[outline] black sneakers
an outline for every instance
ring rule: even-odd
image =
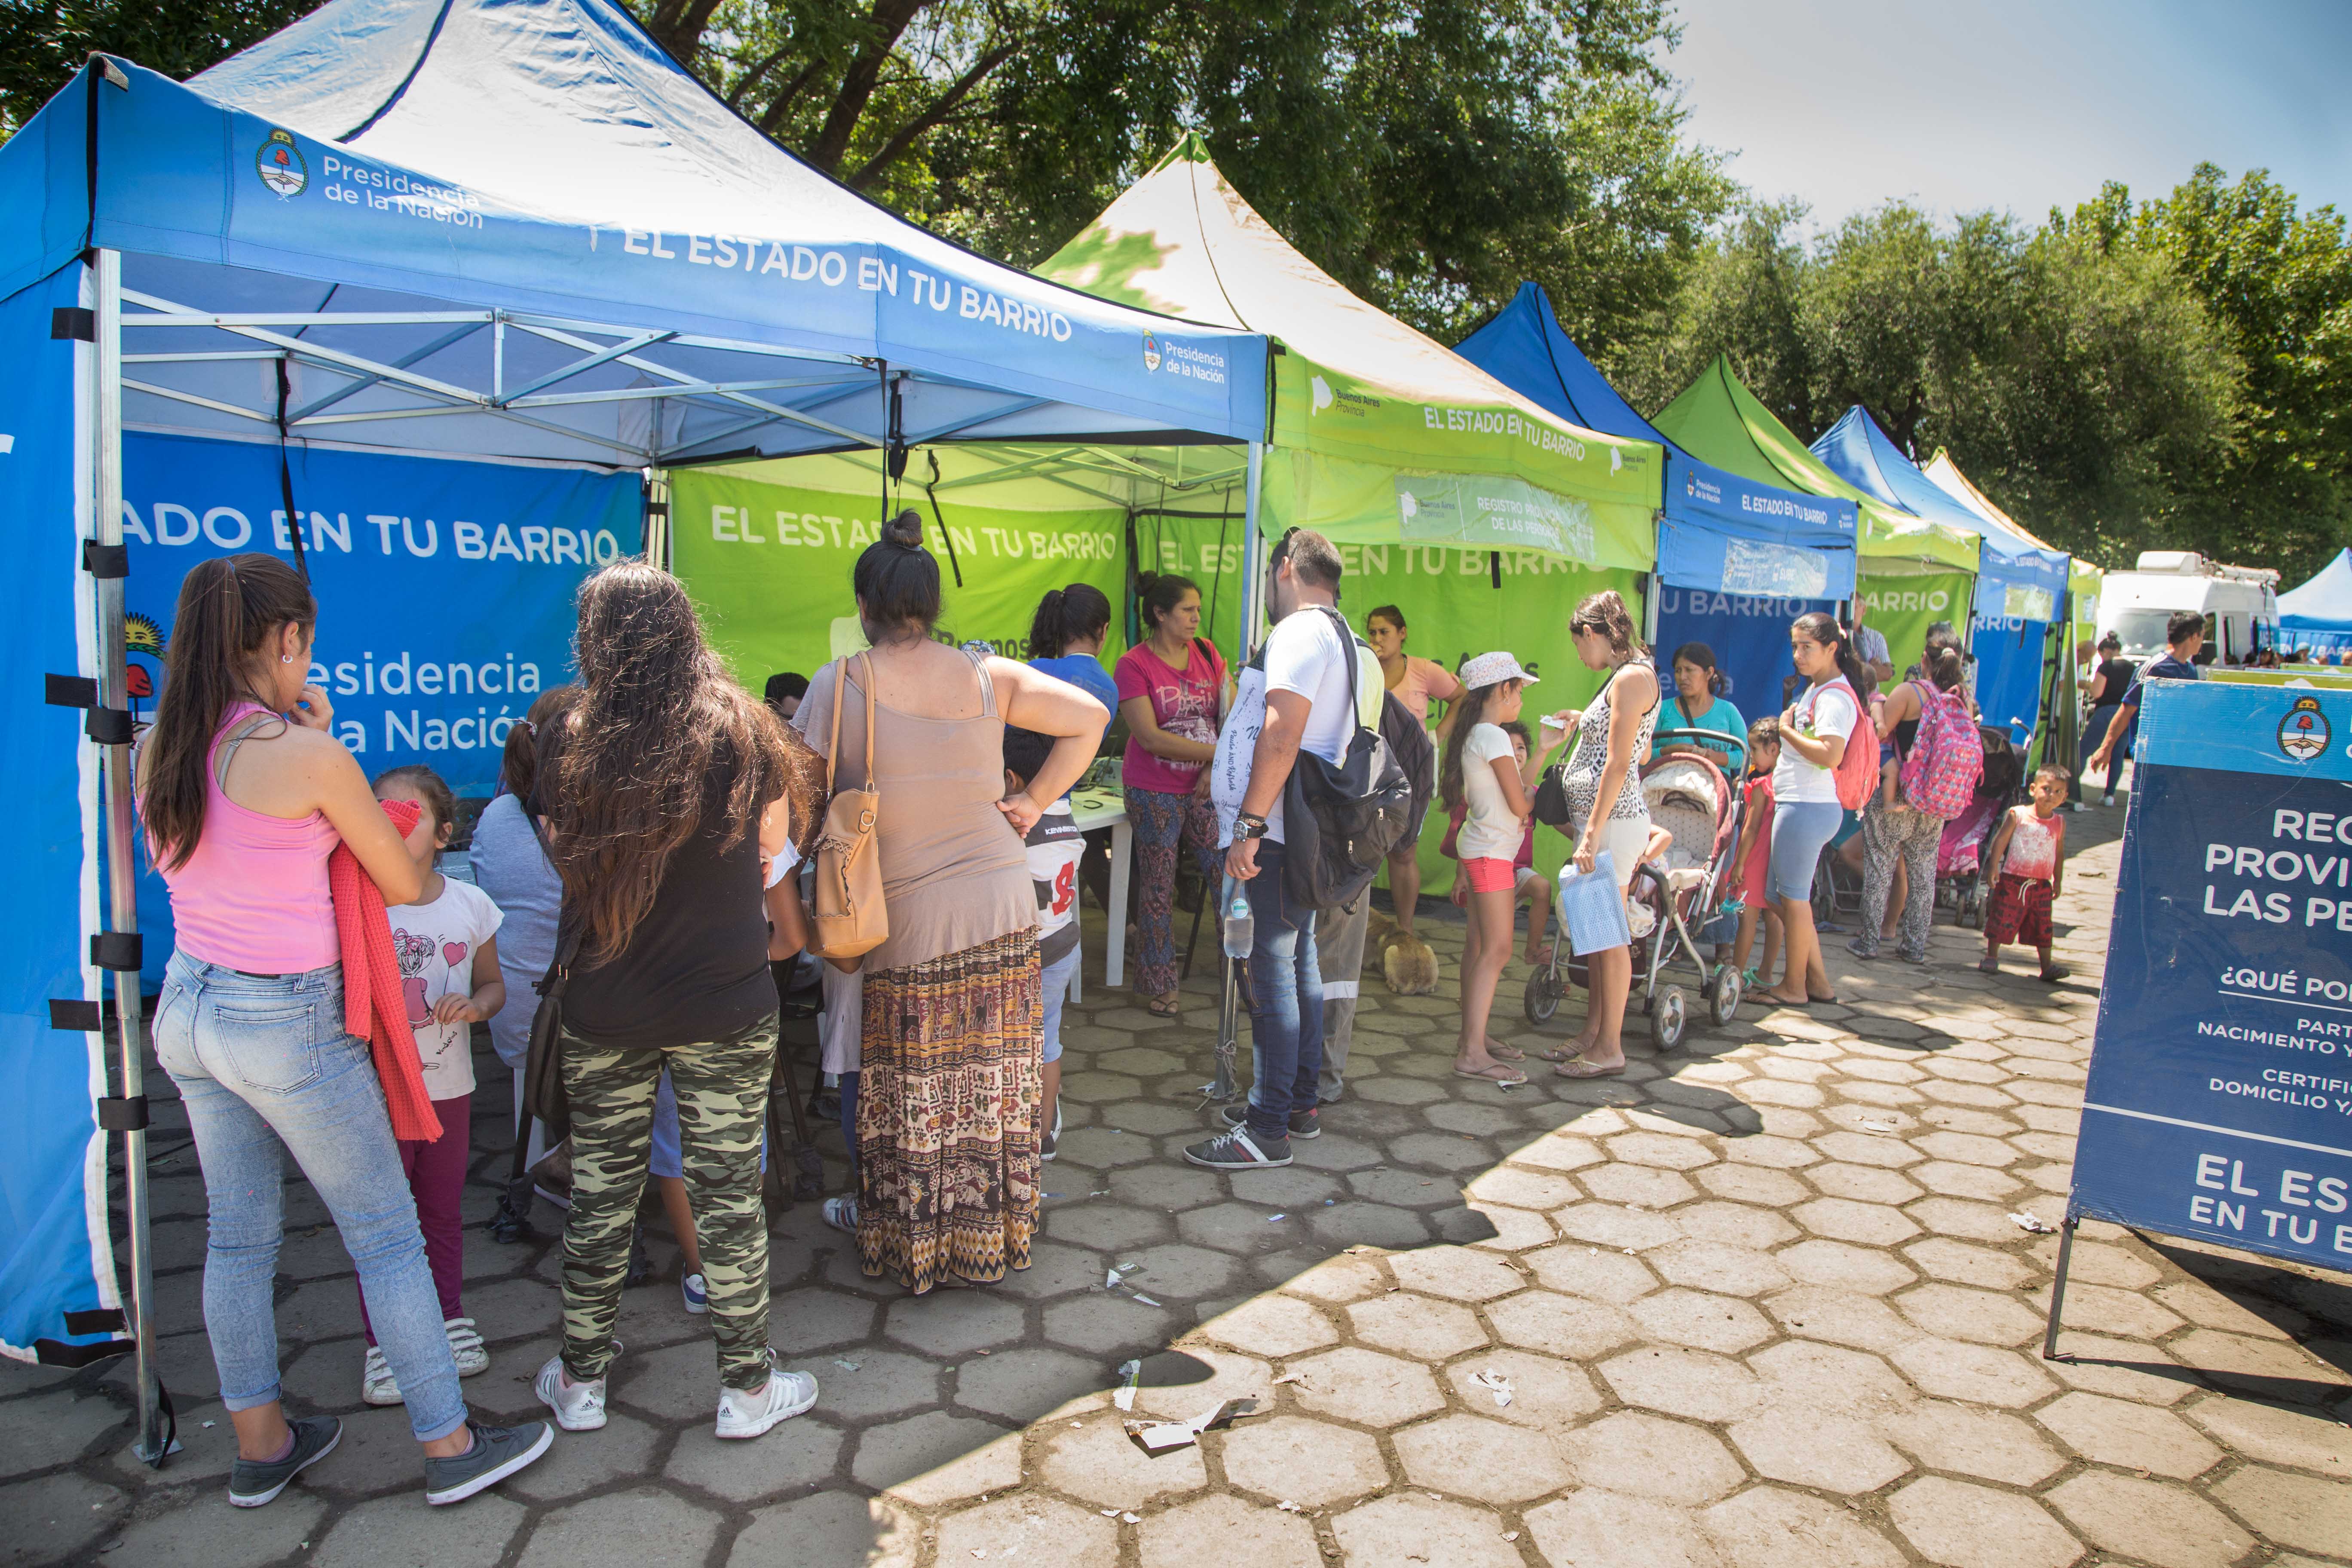
[[[340,1421],[329,1415],[289,1419],[295,1445],[287,1458],[270,1463],[237,1458],[233,1461],[229,1482],[229,1500],[234,1507],[258,1508],[274,1500],[299,1472],[328,1456],[338,1445],[341,1434]]]
[[[1184,1157],[1189,1163],[1208,1168],[1236,1171],[1281,1167],[1292,1163],[1287,1137],[1261,1144],[1244,1126],[1185,1149]]]
[[[1287,1136],[1295,1140],[1309,1140],[1319,1136],[1319,1108],[1311,1106],[1302,1110],[1294,1110],[1288,1115]],[[1242,1127],[1246,1125],[1247,1107],[1244,1101],[1222,1108],[1220,1114],[1227,1127]]]

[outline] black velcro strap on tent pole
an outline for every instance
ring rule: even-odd
[[[91,678],[54,674],[46,674],[45,679],[45,704],[68,708],[83,709],[94,707],[98,701],[97,681]]]
[[[277,387],[277,424],[279,438],[278,451],[282,498],[295,568],[306,584],[310,582],[303,535],[303,523],[296,506],[288,450],[289,433],[288,412],[290,387],[288,358],[282,354],[275,362]]]
[[[945,544],[957,586],[961,589],[964,585],[951,532],[946,528],[933,488],[941,476],[934,450],[926,448],[931,477],[923,486],[931,508],[936,524]]]
[[[143,968],[143,942],[141,933],[134,931],[104,931],[92,934],[89,944],[90,963],[95,967],[123,973],[136,973]]]
[[[1498,592],[1502,586],[1502,574],[1499,552],[1490,550],[1490,575],[1493,586]]]
[[[60,1031],[95,1033],[102,1030],[102,1016],[99,1003],[90,1001],[52,998],[49,1002],[51,1027]]]
[[[85,732],[90,740],[100,745],[128,745],[134,739],[135,731],[131,717],[128,710],[92,706],[86,711]]]
[[[144,1131],[150,1124],[147,1098],[142,1097],[101,1097],[96,1100],[98,1124],[102,1131],[116,1132]]]
[[[59,307],[52,310],[51,341],[77,341],[95,343],[96,337],[95,310],[77,307]]]
[[[68,1310],[61,1315],[67,1332],[77,1336],[123,1331],[128,1328],[124,1314],[120,1309],[101,1309],[83,1310]]]
[[[135,1349],[135,1341],[126,1338],[76,1344],[47,1338],[36,1339],[33,1346],[37,1362],[42,1365],[69,1368],[88,1366],[101,1361],[129,1354]]]
[[[83,569],[99,580],[127,579],[130,574],[127,544],[102,544],[95,541],[84,541],[82,561]]]

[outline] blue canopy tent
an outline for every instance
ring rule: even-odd
[[[1560,327],[1543,287],[1526,281],[1505,309],[1456,346],[1455,352],[1522,395],[1575,424],[1613,435],[1660,443],[1666,450],[1664,504],[1659,518],[1656,572],[1665,590],[1653,593],[1654,638],[1664,657],[1683,641],[1704,641],[1715,649],[1733,701],[1754,717],[1776,710],[1779,677],[1788,668],[1788,624],[1795,616],[1852,596],[1855,589],[1857,510],[1853,502],[1771,487],[1697,460],[1660,433],[1620,395]]]
[[[1904,454],[1858,404],[1811,444],[1811,449],[1828,467],[1864,492],[1924,518],[1979,535],[1982,544],[1970,635],[1970,651],[1978,661],[1977,695],[1980,712],[1988,722],[2007,722],[2019,741],[2028,741],[2040,722],[2045,639],[2064,602],[2070,566],[2068,555],[2031,542],[1963,503],[1937,483]]]
[[[2341,550],[2321,571],[2296,587],[2277,595],[2281,645],[2290,648],[2308,647],[2317,652],[2333,654],[2352,646],[2352,550]]]
[[[137,1350],[142,1457],[159,1463],[170,1440],[152,1370],[136,913],[123,574],[125,430],[290,447],[549,463],[608,471],[820,451],[886,452],[941,441],[1246,444],[1255,481],[1265,431],[1266,340],[1103,301],[986,260],[898,219],[787,155],[712,98],[613,0],[339,0],[185,85],[126,62],[98,58],[0,151],[0,337],[13,373],[0,391],[0,510],[23,530],[2,621],[14,655],[0,755],[25,845],[5,926],[9,980],[0,1026],[0,1354],[68,1363]],[[131,1310],[117,1283],[106,1209],[106,1133],[124,1134]],[[100,1033],[101,969],[112,969],[122,1048],[110,1065]],[[289,483],[278,548],[318,538]],[[388,616],[378,602],[327,610]]]

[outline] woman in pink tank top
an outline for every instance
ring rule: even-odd
[[[427,1502],[457,1502],[534,1460],[552,1441],[542,1422],[506,1430],[471,1424],[383,1096],[367,1045],[345,1033],[340,949],[328,881],[328,856],[345,843],[392,905],[416,898],[423,876],[352,755],[332,737],[327,692],[309,681],[317,607],[307,585],[276,557],[249,553],[200,563],[184,578],[171,631],[167,681],[140,757],[140,806],[155,861],[171,890],[177,938],[152,1026],[157,1059],[178,1086],[205,1178],[210,1215],[204,1299],[206,1329],[238,1447],[228,1486],[233,1505],[261,1507],[340,1441],[334,1417],[287,1418],[280,1403],[272,1288],[283,1222],[280,1149],[289,1150],[337,1222],[424,1451]]]

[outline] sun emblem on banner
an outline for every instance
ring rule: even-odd
[[[1157,372],[1162,361],[1161,352],[1154,334],[1148,331],[1142,336],[1143,359],[1148,372]]]
[[[2330,743],[2331,729],[2316,698],[2306,696],[2298,699],[2281,722],[2278,732],[2278,744],[2282,753],[2298,762],[2309,762],[2324,752]]]
[[[157,621],[143,614],[132,613],[125,616],[125,652],[148,654],[160,658],[164,651],[164,639]]]
[[[307,186],[309,176],[307,163],[290,132],[274,128],[257,153],[256,165],[258,177],[283,200],[299,195]]]

